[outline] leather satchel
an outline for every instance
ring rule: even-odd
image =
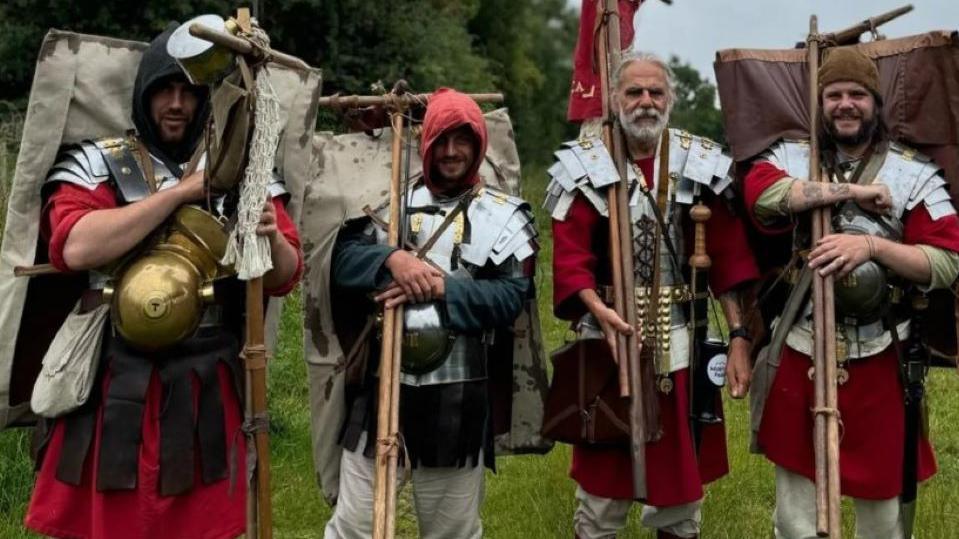
[[[630,442],[629,399],[619,396],[618,368],[604,339],[581,339],[567,344],[552,353],[553,375],[545,405],[542,435],[552,440],[576,445],[617,446],[628,447]]]

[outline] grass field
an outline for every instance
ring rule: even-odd
[[[305,365],[302,359],[302,302],[296,293],[286,300],[279,342],[270,369],[271,450],[275,536],[282,539],[322,537],[322,529],[330,513],[315,484],[311,458]],[[488,475],[484,520],[486,535],[492,538],[572,538],[570,524],[574,506],[574,483],[566,476],[570,454],[567,446],[557,446],[549,455],[500,458],[498,472]],[[772,536],[770,518],[774,500],[771,465],[764,459],[748,453],[747,410],[744,402],[725,402],[732,474],[709,487],[704,510],[703,538],[763,538]],[[931,434],[937,448],[940,473],[920,489],[917,537],[925,539],[959,538],[959,386],[959,377],[955,372],[936,370],[928,384]],[[21,524],[31,487],[32,473],[29,458],[29,433],[23,429],[0,432],[0,539],[29,538]],[[550,317],[551,281],[550,269],[551,245],[546,217],[538,212],[543,248],[540,258],[538,284],[547,348],[553,349],[562,341],[563,327]],[[416,537],[415,524],[406,489],[400,501],[399,537]],[[527,172],[526,196],[538,207],[544,187],[542,169]],[[650,531],[641,529],[638,510],[633,510],[624,538],[654,537]],[[851,506],[844,506],[845,537],[853,537]],[[0,170],[6,180],[9,170]]]

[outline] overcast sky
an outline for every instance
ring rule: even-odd
[[[712,65],[717,50],[729,48],[788,48],[805,39],[809,28],[809,15],[817,14],[821,33],[836,31],[909,3],[909,0],[674,0],[671,6],[659,0],[647,0],[638,11],[634,22],[637,31],[635,45],[640,49],[655,52],[666,57],[673,54],[690,63],[710,80],[715,80]],[[921,33],[932,30],[959,30],[959,0],[912,0],[913,11],[881,27],[880,32],[891,38]],[[581,6],[580,0],[569,0],[570,5]]]

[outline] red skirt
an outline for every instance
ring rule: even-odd
[[[64,439],[64,421],[56,422],[36,482],[25,519],[25,526],[38,533],[63,539],[231,539],[244,533],[246,489],[245,440],[241,430],[242,419],[229,368],[221,363],[218,367],[219,384],[224,408],[227,455],[229,466],[235,470],[233,486],[228,478],[208,485],[203,483],[199,455],[195,459],[195,484],[187,494],[176,496],[159,496],[159,419],[161,411],[161,384],[155,371],[151,378],[145,401],[136,490],[100,492],[96,488],[96,482],[103,410],[102,403],[97,413],[96,435],[85,461],[81,484],[75,487],[55,479]],[[194,415],[199,393],[199,381],[194,379]],[[110,374],[104,377],[102,394],[106,395]]]
[[[667,507],[693,502],[703,497],[703,485],[721,477],[729,472],[724,424],[710,425],[703,429],[700,451],[701,459],[697,460],[689,424],[689,383],[688,368],[673,372],[674,390],[667,394],[658,394],[663,433],[660,440],[645,444],[647,492],[645,503],[657,507]],[[574,446],[570,475],[584,490],[592,495],[615,499],[633,499],[632,462],[628,449]]]
[[[904,417],[903,388],[900,378],[898,360],[892,347],[877,355],[851,362],[848,367],[849,380],[838,389],[838,406],[841,421],[840,458],[841,491],[843,495],[866,499],[887,499],[900,495],[902,488]],[[758,441],[767,458],[779,466],[814,480],[813,417],[811,410],[814,404],[813,385],[807,374],[812,362],[808,356],[785,346],[777,374],[765,405]],[[918,479],[924,480],[936,473],[936,461],[928,438],[921,436],[918,455]]]

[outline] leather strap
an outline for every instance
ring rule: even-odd
[[[110,365],[111,378],[104,405],[98,464],[97,490],[132,490],[137,486],[138,461],[145,397],[153,366],[150,361],[134,353],[118,339],[111,339],[107,356],[112,358]]]

